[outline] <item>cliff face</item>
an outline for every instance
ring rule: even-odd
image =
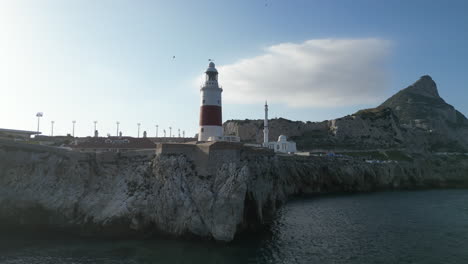
[[[110,235],[114,236],[164,234],[179,236],[189,235],[210,238],[221,241],[231,241],[237,233],[254,230],[268,223],[278,206],[287,200],[288,196],[296,194],[309,194],[336,191],[367,191],[380,189],[446,186],[462,186],[468,183],[468,160],[448,157],[404,163],[370,164],[355,160],[302,157],[286,157],[259,155],[243,155],[239,162],[231,162],[231,158],[223,160],[218,167],[200,176],[193,161],[183,155],[154,155],[143,152],[88,154],[83,154],[42,147],[0,142],[0,229],[18,228],[67,230],[74,233],[89,235]]]
[[[6,225],[70,230],[82,234],[106,234],[118,236],[158,233],[163,233],[178,236],[187,234],[227,241],[231,240],[236,230],[236,224],[241,222],[247,173],[243,167],[232,166],[229,161],[208,177],[198,177],[193,163],[182,156],[155,157],[146,153],[131,152],[123,154],[111,153],[88,154],[60,151],[51,152],[50,148],[8,145],[0,146],[0,218]]]
[[[250,143],[259,143],[263,142],[263,120],[231,120],[223,123],[224,130],[224,134],[229,135],[235,135],[240,137],[242,141]],[[280,135],[287,135],[290,137],[302,135],[305,131],[315,128],[320,129],[328,129],[328,126],[325,121],[323,124],[311,123],[305,123],[297,121],[293,121],[282,118],[274,119],[269,120],[269,126],[270,130],[269,137],[270,141],[276,141]]]
[[[275,141],[279,135],[287,135],[289,139],[295,141],[299,150],[303,151],[318,150],[364,149],[399,148],[407,147],[412,145],[416,142],[425,147],[425,139],[415,135],[424,133],[418,130],[414,132],[401,125],[398,118],[391,109],[370,109],[359,111],[358,113],[340,118],[321,122],[295,122],[284,119],[274,119],[269,121],[270,129],[270,141]],[[263,120],[256,120],[240,121],[232,120],[224,123],[224,133],[240,136],[242,141],[246,142],[259,143],[263,142]],[[405,141],[412,142],[405,145]]]
[[[328,149],[366,149],[389,148],[403,148],[417,152],[448,151],[468,151],[468,121],[465,116],[444,101],[439,95],[435,82],[428,76],[424,76],[412,85],[402,90],[387,100],[377,108],[361,110],[354,114],[332,120],[315,123],[311,122],[295,122],[284,119],[274,119],[270,121],[270,140],[275,140],[281,133],[296,141],[299,150]],[[263,141],[262,133],[263,125],[262,120],[247,120],[243,121],[231,120],[224,124],[225,133],[240,136],[242,141],[259,143]]]

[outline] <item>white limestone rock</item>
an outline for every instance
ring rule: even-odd
[[[280,205],[291,195],[344,191],[368,191],[393,188],[407,188],[462,185],[468,183],[468,160],[448,157],[420,160],[410,163],[369,164],[362,161],[306,157],[287,157],[256,155],[244,156],[240,162],[234,162],[228,158],[214,170],[205,175],[199,175],[193,162],[183,155],[138,156],[130,153],[124,154],[107,153],[105,160],[98,154],[79,154],[45,147],[0,141],[0,230],[14,228],[35,230],[46,228],[69,231],[80,235],[145,236],[156,234],[165,234],[178,237],[193,236],[223,241],[231,241],[240,232],[254,231],[269,223]]]

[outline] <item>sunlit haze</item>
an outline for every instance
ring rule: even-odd
[[[101,135],[115,134],[117,120],[124,135],[137,136],[137,123],[153,137],[156,124],[161,130],[170,127],[187,131],[185,135],[194,136],[198,127],[200,78],[212,58],[219,72],[219,82],[223,89],[223,121],[230,119],[263,119],[263,101],[270,101],[270,118],[282,117],[294,120],[317,121],[343,116],[359,109],[376,106],[392,94],[429,73],[438,85],[441,96],[464,114],[468,114],[467,96],[468,50],[468,1],[304,1],[268,0],[217,1],[200,0],[190,1],[42,0],[38,1],[0,0],[0,128],[36,130],[36,112],[42,112],[41,133],[50,134],[51,120],[55,121],[54,135],[71,134],[72,120],[76,120],[76,136],[92,135],[94,120]]]

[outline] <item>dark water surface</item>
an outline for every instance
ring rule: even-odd
[[[270,232],[254,239],[244,238],[229,244],[220,244],[204,242],[155,239],[149,240],[107,240],[10,237],[2,236],[0,240],[0,263],[194,263],[468,263],[468,190],[435,190],[433,191],[409,191],[317,197],[292,201],[282,208]]]

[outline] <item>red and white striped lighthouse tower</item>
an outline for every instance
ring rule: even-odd
[[[223,90],[219,87],[218,82],[218,73],[213,62],[210,62],[208,68],[205,73],[206,73],[206,80],[204,85],[200,88],[201,94],[200,125],[198,137],[198,141],[204,141],[215,140],[218,138],[223,136],[222,117],[222,113],[221,94]]]

